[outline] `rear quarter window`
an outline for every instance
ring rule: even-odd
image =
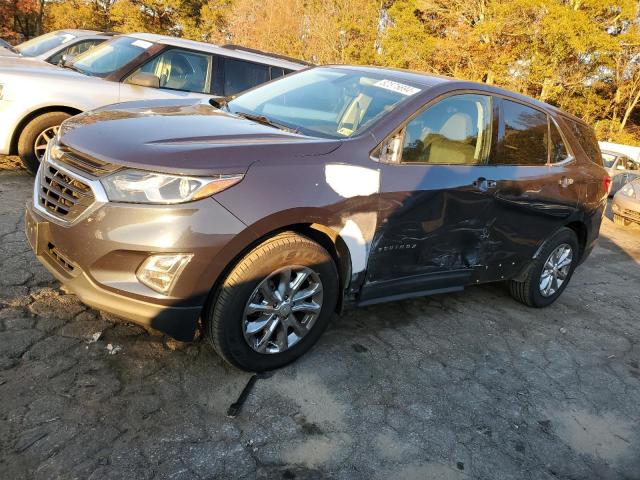
[[[582,148],[589,158],[590,160],[599,165],[603,165],[603,161],[601,152],[593,130],[586,125],[574,121],[568,120],[567,122],[578,140]]]
[[[224,67],[224,79],[223,88],[225,96],[231,96],[268,81],[270,75],[269,66],[231,58],[225,58],[223,63]]]
[[[502,100],[500,127],[499,129],[497,155],[493,161],[498,164],[513,165],[546,165],[548,160],[548,119],[546,114],[538,110],[519,103],[508,100]]]

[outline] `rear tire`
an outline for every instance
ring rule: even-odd
[[[46,138],[53,137],[54,133],[62,122],[72,115],[64,112],[49,112],[36,117],[29,122],[22,131],[19,137],[18,144],[18,154],[23,165],[31,174],[35,175],[39,167],[41,159],[44,153],[42,145]]]
[[[537,308],[548,306],[557,300],[568,284],[579,259],[579,245],[575,232],[568,228],[563,228],[548,240],[536,259],[532,261],[523,281],[509,280],[509,292],[513,298],[526,305]],[[570,250],[570,262],[562,276],[560,271],[555,278],[559,279],[563,276],[562,282],[557,288],[553,288],[545,293],[543,286],[549,286],[544,281],[548,276],[543,277],[543,273],[549,272],[547,266],[553,263],[552,254],[566,251],[567,246]]]
[[[339,286],[337,270],[332,257],[322,246],[305,236],[292,232],[284,232],[265,241],[248,253],[236,264],[221,285],[204,313],[204,326],[205,334],[216,352],[229,364],[248,371],[266,371],[281,367],[295,360],[306,352],[314,345],[328,325],[336,308]],[[302,278],[305,272],[309,279],[297,287],[301,290],[279,293],[276,284],[283,286],[295,285],[297,279]],[[312,290],[312,277],[316,289],[320,292],[318,297],[304,297],[309,300],[296,300]],[[311,303],[318,313],[306,313],[306,309],[296,310],[303,302],[306,307]],[[295,328],[290,327],[291,315],[301,319]],[[266,347],[258,341],[264,335],[269,339]],[[290,269],[289,280],[283,281],[278,280]],[[269,289],[265,295],[261,294],[267,285]],[[260,307],[259,311],[255,310],[256,303]],[[276,324],[273,329],[267,327]],[[267,314],[262,309],[269,309]]]

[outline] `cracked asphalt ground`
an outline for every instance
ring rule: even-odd
[[[470,288],[461,293],[387,304],[353,311],[338,317],[316,347],[296,363],[257,381],[237,418],[226,417],[227,409],[235,401],[251,376],[224,365],[204,341],[183,345],[83,306],[74,295],[67,295],[34,258],[23,236],[23,206],[30,194],[32,179],[23,172],[7,170],[0,174],[0,468],[4,479],[272,478],[415,479],[640,479],[640,228],[621,229],[605,219],[600,245],[577,272],[561,300],[545,310],[528,309],[512,300],[501,285]]]

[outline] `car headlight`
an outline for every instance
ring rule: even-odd
[[[223,174],[207,177],[195,177],[157,173],[135,170],[124,170],[102,178],[101,182],[110,201],[117,202],[155,204],[172,204],[188,202],[211,196],[236,184],[244,178],[242,174],[227,175]]]
[[[634,188],[632,184],[626,184],[621,190],[622,195],[624,195],[632,198],[635,196],[635,192]]]

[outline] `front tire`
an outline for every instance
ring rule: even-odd
[[[570,228],[563,228],[548,240],[537,257],[532,262],[526,273],[523,281],[509,280],[509,290],[512,297],[525,305],[538,308],[548,306],[557,300],[568,284],[579,259],[579,244],[575,233]]]
[[[216,352],[226,361],[232,365],[248,371],[266,371],[281,367],[295,360],[306,352],[314,345],[328,325],[335,310],[339,287],[338,274],[332,257],[321,245],[302,235],[292,232],[285,232],[263,242],[242,258],[234,267],[222,283],[204,314],[204,325],[205,333]]]
[[[64,112],[49,112],[36,117],[29,122],[22,131],[18,140],[18,154],[23,165],[34,176],[38,169],[45,152],[48,141],[54,137],[60,124],[72,115]]]

